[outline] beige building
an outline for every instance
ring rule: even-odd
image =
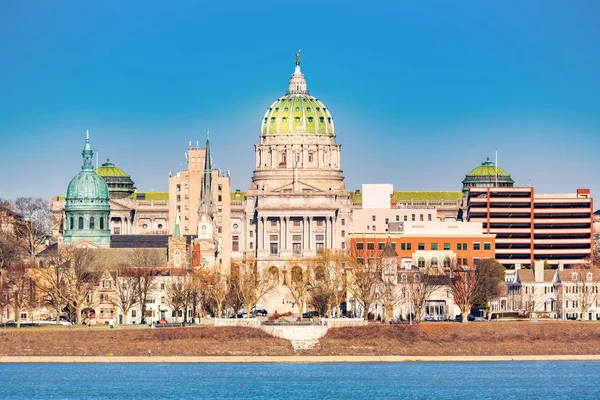
[[[229,173],[224,175],[219,170],[213,169],[210,154],[210,145],[207,133],[206,147],[202,148],[197,143],[195,147],[191,143],[186,153],[187,169],[180,171],[169,177],[169,202],[168,206],[169,214],[173,216],[179,213],[180,218],[181,234],[185,236],[191,235],[197,237],[199,233],[201,210],[201,194],[204,183],[205,176],[209,176],[211,181],[208,185],[208,189],[211,193],[212,204],[207,204],[212,232],[210,233],[218,244],[217,249],[218,255],[215,262],[222,265],[227,269],[230,263],[231,236],[230,185]],[[168,233],[172,235],[175,224],[170,224]],[[204,247],[201,251],[208,254],[208,248]],[[207,148],[209,156],[207,160]]]

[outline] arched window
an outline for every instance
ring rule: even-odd
[[[318,281],[324,281],[325,279],[325,272],[323,267],[321,266],[317,266],[315,269],[315,280]]]
[[[302,269],[298,266],[294,266],[291,271],[291,277],[292,283],[301,283],[303,280],[303,274]]]
[[[174,253],[174,266],[180,266],[181,262],[181,254],[180,250],[175,250]]]
[[[418,262],[418,267],[421,268],[425,268],[425,258],[421,257],[419,257]]]
[[[90,216],[89,225],[89,229],[92,230],[96,227],[93,226],[95,225],[95,221],[93,215],[91,218]]]
[[[104,218],[102,217],[100,217],[100,229],[103,230],[104,228]]]
[[[84,228],[84,221],[83,217],[79,217],[78,225],[78,229],[83,230]]]
[[[70,217],[70,227],[69,229],[73,230],[74,228],[74,221],[73,217]]]
[[[431,260],[431,266],[434,267],[438,267],[438,258],[436,257],[432,257]]]
[[[277,267],[273,266],[269,268],[269,278],[272,283],[278,284],[279,282],[279,270]]]
[[[443,262],[443,267],[445,268],[449,268],[450,266],[450,261],[449,257],[444,257]]]

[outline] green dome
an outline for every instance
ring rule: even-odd
[[[302,133],[325,134],[334,135],[334,127],[333,120],[329,111],[322,102],[307,93],[300,93],[298,94],[287,94],[276,101],[269,107],[263,119],[261,130],[262,134],[283,134]]]
[[[103,164],[100,168],[96,169],[95,172],[102,177],[128,177],[130,176],[121,169],[117,167],[107,159],[107,162]]]
[[[102,177],[99,176],[95,171],[83,170],[69,182],[66,198],[67,205],[71,202],[91,202],[100,204],[104,203],[108,204],[109,196],[108,186]]]
[[[481,165],[477,167],[467,174],[467,176],[496,176],[496,171],[498,176],[511,176],[501,168],[497,167],[491,162],[489,161],[489,157],[487,157],[486,161],[481,164]]]

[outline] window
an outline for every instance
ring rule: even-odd
[[[249,247],[252,251],[253,247],[253,242],[250,242],[249,245]]]
[[[432,221],[432,215],[430,214],[428,214],[428,221]]]
[[[418,267],[420,268],[424,268],[425,266],[425,258],[421,257],[419,257],[418,262]]]
[[[420,214],[420,221],[424,221],[424,215],[422,214]]]
[[[273,219],[268,220],[270,221],[270,226],[272,227],[276,227],[277,225],[277,220]]]
[[[278,244],[276,243],[270,243],[270,254],[273,255],[277,255],[278,253]]]
[[[401,250],[406,250],[406,243],[401,243]]]
[[[398,215],[396,215],[396,219],[395,219],[397,222],[400,221],[400,216]]]
[[[444,243],[444,250],[450,250],[450,243]]]
[[[444,257],[443,262],[443,267],[445,268],[449,268],[450,266],[450,259],[448,257]]]
[[[587,281],[592,281],[592,279],[593,277],[591,272],[588,272],[587,275]]]
[[[73,230],[74,228],[74,220],[72,216],[70,219],[70,227],[69,229]]]
[[[473,245],[473,249],[476,250],[480,250],[480,243],[478,242],[474,242]]]
[[[484,250],[491,250],[491,243],[487,242],[485,243],[484,244]]]
[[[93,216],[91,217],[90,218],[89,225],[89,229],[92,230],[94,229],[95,221]]]
[[[389,220],[387,217],[385,220],[385,224],[389,224]]]
[[[296,242],[300,242],[301,240],[302,235],[296,235],[296,234],[292,236],[292,240]]]
[[[179,202],[181,201],[181,196],[179,195],[176,196],[176,201]]]
[[[385,244],[386,243],[380,242],[378,244],[378,250],[384,250]]]
[[[238,235],[234,235],[233,237],[232,235],[232,251],[237,252],[239,251],[239,237]]]
[[[372,215],[372,221],[376,221],[376,216],[374,215]]]
[[[300,256],[301,254],[301,243],[293,243],[293,255],[296,256]]]
[[[374,225],[372,225],[372,230],[375,231],[376,230],[376,226]]]
[[[416,221],[416,214],[412,214],[412,221]]]
[[[360,257],[359,258],[358,256],[357,261],[359,264],[364,264],[364,259]]]
[[[218,195],[218,202],[222,202],[222,195]]]
[[[404,216],[403,220],[406,221],[407,221],[408,217],[408,215],[404,215]]]
[[[252,234],[255,233],[251,230],[250,232],[249,230],[249,237],[252,238],[253,238],[254,235]]]
[[[310,152],[312,153],[309,153],[308,158],[308,162],[312,163],[314,158],[314,153]]]
[[[468,248],[467,243],[463,243],[462,248],[463,246],[462,250],[466,250],[464,251],[468,250]]]
[[[425,246],[424,243],[418,243],[418,250],[425,250]]]
[[[100,229],[103,230],[104,228],[104,218],[102,217],[100,217]]]
[[[438,244],[436,243],[431,243],[431,250],[438,250]]]
[[[324,225],[324,220],[320,219],[316,220],[316,226],[319,226],[320,227]]]
[[[457,243],[457,250],[462,250],[462,244],[461,243]]]
[[[174,253],[174,266],[180,266],[181,262],[181,254],[180,250],[175,250]]]
[[[278,240],[278,236],[276,235],[270,235],[269,238],[271,242],[277,242]]]
[[[323,241],[324,239],[324,235],[322,234],[317,234],[316,236],[316,240],[319,241]]]
[[[341,233],[341,237],[345,237],[345,230],[342,230]]]
[[[218,191],[222,191],[222,184],[218,184]]]
[[[392,242],[391,244],[393,249],[396,250],[396,244],[397,246],[396,242]]]
[[[176,190],[179,192],[181,189],[181,185],[179,184],[176,185]]]
[[[107,289],[111,287],[111,283],[110,280],[107,279],[102,281],[102,288]]]
[[[341,221],[341,225],[344,226],[345,226],[345,219],[342,218]]]
[[[431,260],[431,266],[433,267],[437,267],[438,265],[438,261],[437,257],[432,257]]]
[[[293,219],[292,223],[294,227],[300,227],[301,223],[300,219]]]
[[[356,250],[363,250],[364,248],[364,243],[360,242],[357,242],[356,245]]]
[[[372,242],[368,242],[370,243],[367,243],[367,250],[374,250],[375,246],[376,245]]]
[[[324,243],[320,242],[316,243],[316,251],[318,252],[323,250],[324,248]]]
[[[411,243],[407,243],[407,250],[411,250]]]
[[[79,217],[78,226],[79,229],[82,230],[84,229],[84,221],[83,217]]]
[[[222,212],[222,207],[220,204],[218,207],[218,211],[219,213]]]
[[[572,280],[577,280],[578,276],[578,274],[576,273],[572,273]]]

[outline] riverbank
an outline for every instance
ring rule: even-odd
[[[600,355],[559,355],[541,356],[536,356],[400,356],[227,356],[205,357],[187,357],[175,356],[167,357],[163,356],[157,357],[114,357],[92,356],[72,357],[74,356],[58,357],[54,356],[44,357],[29,356],[25,357],[0,357],[0,363],[369,363],[376,362],[380,363],[419,362],[496,362],[519,361],[600,361]]]
[[[0,330],[0,361],[20,360],[24,362],[87,362],[90,358],[100,362],[269,362],[291,361],[314,362],[453,361],[547,360],[595,360],[600,354],[600,322],[544,322],[514,321],[461,324],[455,323],[423,323],[415,326],[370,324],[362,327],[331,328],[314,349],[295,351],[289,341],[273,337],[258,329],[243,327],[212,327],[208,326],[152,329],[97,328],[89,330],[80,328],[58,327],[39,329],[14,329]]]

